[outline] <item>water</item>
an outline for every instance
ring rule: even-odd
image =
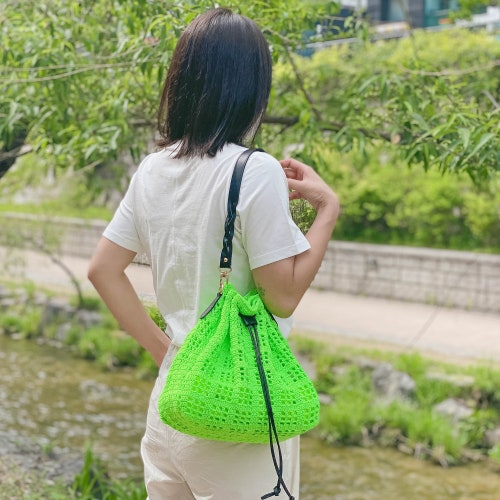
[[[0,335],[0,428],[7,430],[13,429],[26,436],[34,436],[39,444],[74,449],[83,449],[90,442],[94,451],[107,462],[115,476],[141,475],[141,464],[137,449],[143,432],[148,399],[152,381],[138,380],[132,371],[103,372],[96,364],[75,358],[69,353],[60,349],[37,345],[31,341],[17,341]]]
[[[42,444],[82,450],[91,441],[94,452],[103,459],[114,477],[141,477],[139,448],[152,381],[139,381],[131,370],[109,373],[102,372],[95,364],[75,359],[67,352],[46,346],[39,346],[30,341],[17,341],[0,335],[0,429],[15,430],[23,435],[33,437]],[[303,437],[302,442],[302,489],[301,500],[395,500],[500,499],[500,475],[483,463],[447,469],[408,457],[394,450],[330,447],[312,437]]]

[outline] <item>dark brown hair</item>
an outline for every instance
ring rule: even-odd
[[[253,21],[246,17],[232,13],[229,9],[217,8],[200,15],[189,25],[181,36],[174,51],[163,89],[158,116],[158,128],[161,138],[158,145],[165,147],[180,141],[175,153],[176,158],[208,155],[213,156],[228,142],[242,144],[245,138],[260,122],[268,103],[271,84],[272,62],[268,45],[262,33]]]

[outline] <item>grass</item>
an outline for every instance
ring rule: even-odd
[[[376,443],[397,447],[401,445],[415,455],[427,457],[444,465],[460,463],[467,460],[468,450],[477,450],[500,463],[500,448],[486,449],[484,435],[487,430],[500,426],[500,371],[488,365],[479,365],[472,367],[456,366],[427,359],[416,353],[398,353],[358,349],[344,346],[336,347],[334,354],[328,344],[294,335],[293,342],[296,352],[309,356],[317,367],[316,388],[331,397],[333,403],[322,406],[320,424],[317,431],[327,442],[340,444],[357,445]],[[360,358],[391,363],[395,369],[409,374],[415,382],[416,388],[413,397],[394,401],[388,404],[377,397],[372,388],[370,369],[360,362]],[[460,398],[475,410],[471,416],[456,423],[438,413],[433,409],[436,404],[448,398]],[[459,378],[467,375],[474,378],[473,384],[453,384],[453,376]]]
[[[72,486],[72,491],[76,498],[84,500],[92,500],[97,498],[103,500],[144,500],[146,493],[145,487],[141,484],[137,484],[133,481],[114,481],[110,479],[103,464],[95,457],[89,448],[85,455],[85,459],[83,467],[80,473],[76,476]]]
[[[85,454],[84,464],[80,472],[76,476],[72,484],[65,484],[61,482],[50,483],[39,471],[27,471],[0,457],[0,480],[1,488],[0,492],[1,498],[35,500],[93,500],[97,499],[106,500],[144,500],[146,496],[145,488],[142,482],[130,480],[124,481],[118,481],[111,479],[101,461],[88,449]]]
[[[478,450],[485,456],[500,457],[500,450],[486,450],[484,435],[488,429],[500,427],[500,372],[490,365],[462,366],[448,364],[425,358],[417,353],[400,353],[343,346],[332,349],[331,345],[295,334],[292,338],[292,348],[299,354],[309,357],[316,367],[316,386],[319,392],[328,396],[332,402],[322,406],[321,420],[317,431],[327,442],[345,445],[360,445],[376,442],[405,447],[446,464],[460,462],[467,454],[467,450]],[[89,309],[100,313],[102,323],[88,329],[73,319],[66,334],[65,343],[77,356],[96,362],[104,369],[134,368],[141,377],[154,377],[157,373],[157,367],[150,355],[120,329],[116,321],[99,300],[86,300]],[[373,389],[371,377],[374,364],[388,361],[396,369],[410,375],[416,383],[416,389],[410,398],[392,401],[389,405],[379,399]],[[7,334],[16,334],[26,338],[41,334],[38,327],[41,309],[34,302],[12,309],[0,317],[0,328]],[[474,410],[470,417],[454,423],[434,410],[435,404],[452,397],[464,401]],[[164,329],[165,323],[156,307],[149,306],[148,310],[151,317]],[[52,338],[59,325],[55,324],[46,328],[44,335]],[[467,377],[469,383],[463,384],[453,382]]]
[[[111,220],[112,215],[112,211],[104,207],[92,205],[81,207],[72,206],[64,201],[55,200],[43,202],[39,204],[26,204],[4,203],[0,203],[0,213],[14,213],[47,216],[69,217],[85,219]]]

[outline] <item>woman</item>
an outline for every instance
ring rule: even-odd
[[[162,423],[158,416],[157,401],[173,357],[218,288],[220,255],[230,178],[235,161],[245,148],[240,144],[253,137],[267,106],[271,82],[271,57],[263,34],[251,20],[225,9],[214,9],[197,17],[179,39],[166,79],[160,106],[158,123],[162,149],[146,158],[139,167],[113,219],[105,231],[89,267],[89,278],[123,328],[151,354],[160,368],[149,406],[146,431],[141,446],[148,497],[152,500],[212,499],[217,500],[256,500],[274,479],[275,475],[267,445],[215,442],[184,435]],[[241,294],[257,286],[268,309],[277,317],[282,333],[287,336],[291,327],[289,318],[312,281],[321,263],[338,214],[338,202],[334,193],[310,167],[291,159],[278,162],[262,151],[251,155],[243,178],[235,228],[231,282]],[[166,334],[156,326],[145,311],[124,272],[138,252],[145,252],[150,260],[158,306],[167,323]],[[299,496],[299,437],[281,443],[285,461],[284,480],[298,500]],[[288,197],[307,199],[317,211],[317,217],[305,237],[290,218]]]

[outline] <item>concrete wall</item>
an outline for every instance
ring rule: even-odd
[[[332,242],[329,247],[321,268],[314,282],[314,287],[346,293],[397,299],[470,309],[496,312],[500,312],[500,256],[467,252],[393,246]]]
[[[89,258],[92,254],[97,243],[103,231],[106,226],[106,222],[99,220],[87,220],[74,218],[60,217],[42,217],[28,214],[6,213],[0,213],[0,232],[3,233],[7,231],[27,234],[41,242],[47,240],[49,246],[51,246],[51,241],[57,240],[60,245],[60,253],[78,257]]]
[[[331,242],[320,270],[313,284],[317,288],[352,294],[382,297],[500,313],[500,255],[491,255],[467,252],[341,242]],[[21,232],[23,227],[33,231],[45,224],[53,232],[60,235],[63,254],[86,258],[90,257],[106,225],[104,221],[89,221],[56,217],[45,219],[17,214],[0,215],[0,231],[9,226]],[[137,263],[147,263],[144,256],[138,256]]]

